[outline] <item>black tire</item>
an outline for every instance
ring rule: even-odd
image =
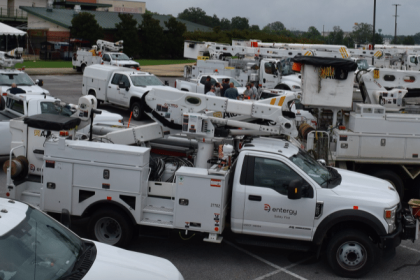
[[[143,115],[143,109],[139,101],[135,101],[131,103],[130,109],[133,114],[132,113],[132,118],[135,120],[141,120]]]
[[[410,197],[408,198],[415,198],[419,199],[420,197],[420,176],[418,176],[411,182],[410,186],[410,190],[409,193]]]
[[[81,69],[81,73],[84,74],[84,69],[85,71],[86,65],[84,64],[82,64],[80,68]]]
[[[76,71],[79,72],[81,72],[81,67],[76,67]]]
[[[371,176],[377,177],[381,179],[383,179],[391,183],[391,184],[397,191],[401,199],[403,199],[404,195],[404,184],[402,180],[399,175],[398,175],[394,172],[390,170],[379,170],[372,172]]]
[[[334,235],[328,244],[327,251],[327,259],[330,266],[337,275],[348,278],[359,278],[366,274],[371,270],[378,258],[378,248],[370,239],[367,234],[357,230],[348,229],[341,231]]]
[[[127,247],[130,243],[133,237],[133,233],[136,231],[133,225],[126,215],[121,211],[117,209],[113,208],[108,209],[102,208],[95,211],[95,212],[90,218],[88,226],[88,232],[91,239],[96,240],[100,242],[119,247]]]
[[[0,101],[0,110],[4,110],[5,109],[5,105],[6,103],[5,99],[1,96]]]

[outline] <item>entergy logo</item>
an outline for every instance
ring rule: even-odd
[[[265,211],[270,212],[271,208],[269,204],[264,204],[264,209]]]

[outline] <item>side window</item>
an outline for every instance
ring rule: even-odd
[[[111,82],[111,84],[118,85],[119,83],[119,81],[123,75],[119,74],[114,74],[113,78]]]
[[[288,191],[288,187],[291,181],[298,179],[303,181],[302,177],[285,164],[279,161],[271,159],[265,158],[255,157],[254,167],[253,170],[254,174],[253,179],[253,186],[268,188],[272,189],[283,195],[287,195]]]
[[[103,59],[102,57],[103,61],[105,61],[109,62],[110,60],[110,58],[108,54],[103,55]]]
[[[128,77],[125,75],[121,75],[121,79],[120,82],[124,82],[125,86],[130,86],[130,82]]]
[[[394,81],[395,80],[395,76],[393,75],[384,75],[384,80],[387,81]]]
[[[211,84],[214,85],[218,82],[214,79],[212,78],[211,78]]]
[[[24,114],[24,108],[23,101],[11,100],[10,109],[22,114]]]
[[[260,99],[266,99],[274,97],[278,97],[278,95],[276,94],[265,92],[264,91],[261,95]]]
[[[202,77],[200,81],[201,84],[205,84],[207,77],[208,76],[202,76]]]
[[[40,106],[41,108],[41,113],[44,114],[54,114],[58,115],[58,112],[55,107],[54,103],[50,102],[41,102]]]
[[[272,64],[274,63],[268,62],[264,64],[265,69],[265,73],[270,74],[274,74],[273,68],[274,69],[275,69],[274,65]]]

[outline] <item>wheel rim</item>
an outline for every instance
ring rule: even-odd
[[[105,217],[98,220],[95,225],[95,235],[98,241],[102,242],[107,244],[114,245],[121,239],[122,231],[120,224],[114,219],[109,217]]]
[[[343,269],[350,271],[354,271],[359,269],[365,265],[367,260],[367,254],[366,250],[363,245],[357,242],[350,241],[341,245],[337,251],[336,257],[339,264]]]
[[[138,117],[140,114],[140,108],[138,106],[134,106],[132,112],[133,112],[133,116],[134,118],[138,118]]]

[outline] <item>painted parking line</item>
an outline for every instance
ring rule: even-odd
[[[282,272],[288,272],[284,271],[294,267],[311,259],[313,257],[309,257],[309,258],[303,260],[296,263],[290,265],[286,267],[279,270],[277,270],[262,276],[254,279],[255,280],[262,280],[272,276],[276,274]],[[299,279],[304,279],[306,278],[302,278],[304,277],[299,276]],[[293,275],[293,276],[297,277],[294,275]]]
[[[232,243],[226,240],[224,240],[225,243],[235,248],[240,251],[241,251],[262,262],[276,269],[277,270],[265,275],[255,279],[263,279],[270,276],[274,275],[280,272],[284,272],[296,278],[303,280],[307,280],[307,279],[296,274],[286,269],[295,266],[302,262],[296,263],[291,265],[286,268],[283,268],[260,257],[244,249],[239,247]]]
[[[404,245],[399,245],[399,247],[402,247],[406,249],[420,253],[420,250],[415,249]]]

